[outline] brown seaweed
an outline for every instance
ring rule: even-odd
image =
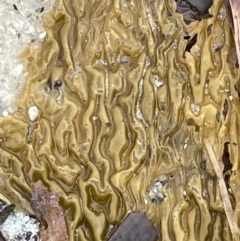
[[[122,222],[129,212],[144,211],[151,222],[164,240],[233,240],[232,235],[224,208],[217,176],[204,146],[203,138],[208,137],[223,173],[224,165],[221,159],[224,151],[224,144],[228,143],[229,159],[232,165],[228,182],[230,199],[235,201],[234,215],[239,219],[240,211],[240,202],[239,147],[240,143],[239,126],[240,119],[239,88],[239,72],[232,54],[234,40],[223,1],[215,1],[208,10],[212,17],[186,24],[182,15],[176,12],[177,5],[175,1],[102,0],[98,1],[59,0],[53,11],[44,15],[44,22],[47,35],[40,47],[29,46],[20,57],[25,61],[25,67],[28,72],[26,89],[19,100],[19,110],[14,116],[0,119],[0,170],[2,177],[0,183],[0,192],[19,208],[26,209],[31,198],[31,183],[41,180],[47,188],[58,196],[63,209],[70,240],[105,240],[113,227]],[[165,199],[161,202],[152,202],[148,190],[164,175],[168,181],[161,189]],[[28,109],[35,105],[40,112],[34,123],[29,119]],[[193,39],[197,36],[190,48],[186,35]]]

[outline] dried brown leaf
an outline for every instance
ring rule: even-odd
[[[42,241],[65,241],[69,240],[65,221],[64,217],[64,213],[62,208],[59,204],[59,198],[55,194],[48,191],[48,190],[41,181],[32,184],[31,186],[33,190],[31,201],[31,205],[33,210],[38,218],[45,220],[47,224],[47,229],[43,225],[40,233],[40,237]]]

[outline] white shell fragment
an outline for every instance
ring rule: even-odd
[[[158,203],[159,203],[163,202],[166,196],[165,196],[163,191],[163,187],[166,183],[167,181],[167,177],[165,175],[161,175],[149,189],[149,193],[148,194],[150,199],[155,202]]]
[[[156,89],[162,86],[163,84],[164,86],[164,81],[160,79],[158,75],[153,75],[151,78],[151,80],[153,84],[155,89]]]
[[[38,118],[39,112],[38,108],[35,106],[31,106],[28,110],[28,115],[30,120],[33,121],[34,121]]]
[[[45,38],[46,34],[46,31],[43,32],[39,34],[40,39],[41,39]]]
[[[6,110],[2,112],[2,116],[7,117],[8,115],[8,110],[7,112]]]
[[[191,103],[190,108],[191,106],[191,109],[196,116],[198,116],[200,113],[201,107],[200,106],[195,104],[196,103]]]

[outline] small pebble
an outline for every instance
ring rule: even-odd
[[[39,113],[38,108],[35,106],[31,106],[28,110],[28,114],[29,118],[31,121],[35,121],[38,117]]]
[[[39,36],[41,40],[42,39],[46,36],[46,31],[42,32]]]
[[[2,116],[7,117],[8,115],[8,111],[3,111],[2,114]]]

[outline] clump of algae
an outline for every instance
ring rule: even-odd
[[[145,211],[147,215],[158,231],[163,240],[232,240],[232,236],[229,228],[220,194],[217,177],[203,146],[203,139],[207,137],[215,152],[221,168],[230,174],[228,185],[235,214],[238,221],[240,212],[239,167],[239,102],[238,98],[239,72],[235,65],[234,44],[229,22],[224,14],[224,8],[221,1],[215,1],[210,10],[213,17],[186,25],[181,15],[176,12],[176,1],[139,1],[135,0],[95,1],[59,0],[54,10],[43,17],[47,35],[39,50],[30,47],[21,55],[28,73],[26,89],[19,101],[19,110],[14,116],[1,119],[0,132],[1,141],[0,150],[0,170],[2,177],[0,184],[0,192],[23,209],[27,209],[31,194],[30,184],[39,180],[60,197],[60,202],[65,212],[70,240],[105,240],[111,231],[112,227],[123,220],[127,213],[134,211]],[[165,198],[161,204],[152,203],[147,191],[161,175],[168,176],[168,181],[163,188]],[[36,121],[30,122],[27,111],[32,105],[39,109],[39,115]],[[221,160],[227,144],[228,162],[232,164],[230,170]],[[188,39],[196,36],[196,42],[188,49]]]

